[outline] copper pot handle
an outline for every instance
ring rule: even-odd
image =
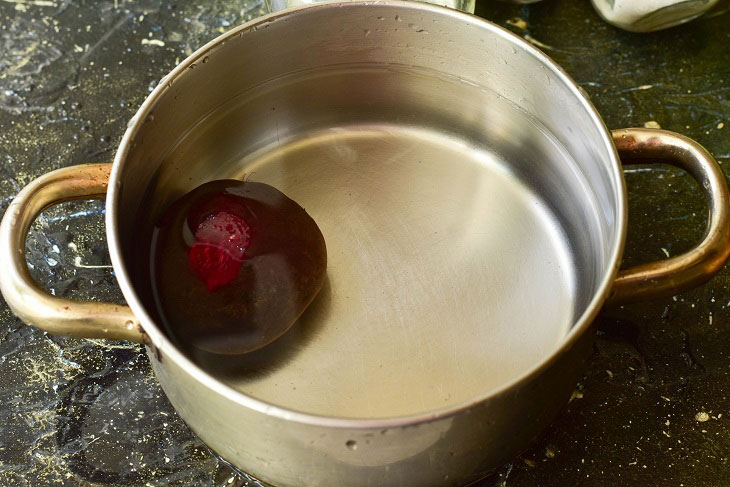
[[[707,228],[704,238],[696,247],[685,253],[662,261],[645,264],[620,271],[608,298],[609,306],[673,295],[697,286],[708,280],[722,268],[730,255],[730,196],[723,172],[713,157],[698,143],[680,134],[663,130],[639,128],[613,130],[612,136],[623,164],[637,164],[658,163],[671,164],[688,172],[699,182],[706,195],[709,211]]]
[[[10,204],[0,225],[0,260],[2,267],[0,274],[0,290],[12,311],[25,322],[53,334],[92,338],[120,339],[143,343],[145,334],[129,307],[110,303],[82,302],[55,297],[40,288],[33,280],[28,271],[25,256],[25,246],[28,230],[39,213],[48,207],[67,201],[83,199],[101,199],[105,197],[112,164],[90,164],[74,166],[53,171],[34,180],[22,190]]]

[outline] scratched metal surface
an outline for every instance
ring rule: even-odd
[[[481,487],[591,485],[726,485],[730,476],[730,271],[726,270],[703,288],[672,298],[629,307],[602,315],[594,353],[569,405],[550,429],[516,459],[477,485]],[[166,3],[159,1],[0,0],[0,216],[21,186],[49,170],[73,164],[110,160],[128,119],[156,83],[179,60],[218,33],[262,13],[261,1],[251,0]],[[0,486],[37,486],[258,485],[214,457],[188,430],[165,399],[139,346],[54,337],[22,325],[0,300]],[[477,13],[536,43],[563,66],[589,94],[611,128],[655,123],[698,139],[726,165],[730,164],[730,5],[723,1],[708,17],[667,32],[641,36],[622,32],[600,22],[587,1],[553,0],[522,7],[484,0],[477,4]],[[26,251],[34,276],[55,294],[79,298],[122,301],[111,271],[103,231],[101,203],[70,203],[44,213],[32,230]],[[631,208],[626,263],[649,261],[686,250],[701,237],[705,205],[692,178],[667,168],[633,168],[627,175]]]

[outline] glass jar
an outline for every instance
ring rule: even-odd
[[[674,26],[691,20],[701,15],[714,6],[720,0],[592,0],[593,5],[601,17],[611,24],[623,29],[636,32],[649,32]]]

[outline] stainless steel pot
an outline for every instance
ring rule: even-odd
[[[705,281],[723,265],[729,254],[728,193],[722,172],[704,148],[680,135],[657,130],[629,129],[609,133],[585,94],[558,66],[525,41],[484,20],[430,4],[388,1],[314,5],[265,17],[236,28],[204,46],[165,77],[130,122],[113,164],[75,166],[49,173],[28,185],[11,204],[0,227],[0,288],[13,311],[28,323],[53,333],[144,342],[156,375],[174,407],[201,439],[226,459],[260,479],[276,485],[461,485],[485,475],[527,445],[551,420],[568,399],[593,341],[591,322],[607,300],[615,303],[675,293]],[[207,180],[243,176],[273,184],[304,206],[322,228],[329,250],[328,282],[298,324],[278,342],[248,357],[238,373],[221,373],[214,364],[196,364],[175,347],[156,322],[146,291],[143,235],[168,203]],[[40,210],[59,201],[106,196],[108,242],[114,269],[129,306],[69,301],[46,295],[30,279],[24,258],[25,235]],[[709,221],[705,240],[689,253],[618,273],[626,232],[626,197],[619,153],[624,162],[664,162],[680,166],[696,177],[708,197]]]

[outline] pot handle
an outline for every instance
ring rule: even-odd
[[[699,182],[706,195],[709,211],[708,223],[704,238],[695,248],[683,254],[662,261],[645,264],[620,271],[608,298],[609,306],[673,295],[697,286],[708,280],[722,268],[730,255],[730,196],[723,172],[713,157],[698,143],[682,135],[664,130],[640,128],[631,128],[612,131],[613,140],[623,164],[641,164],[656,163],[671,164],[688,172]]]
[[[28,229],[39,213],[48,207],[67,201],[83,199],[103,199],[106,194],[112,164],[89,164],[74,166],[53,171],[34,180],[23,189],[10,204],[0,225],[0,260],[3,264],[0,274],[0,290],[12,311],[26,323],[54,334],[80,337],[128,340],[144,344],[145,334],[129,307],[110,303],[82,302],[55,297],[41,289],[30,276],[25,259],[25,246]]]

